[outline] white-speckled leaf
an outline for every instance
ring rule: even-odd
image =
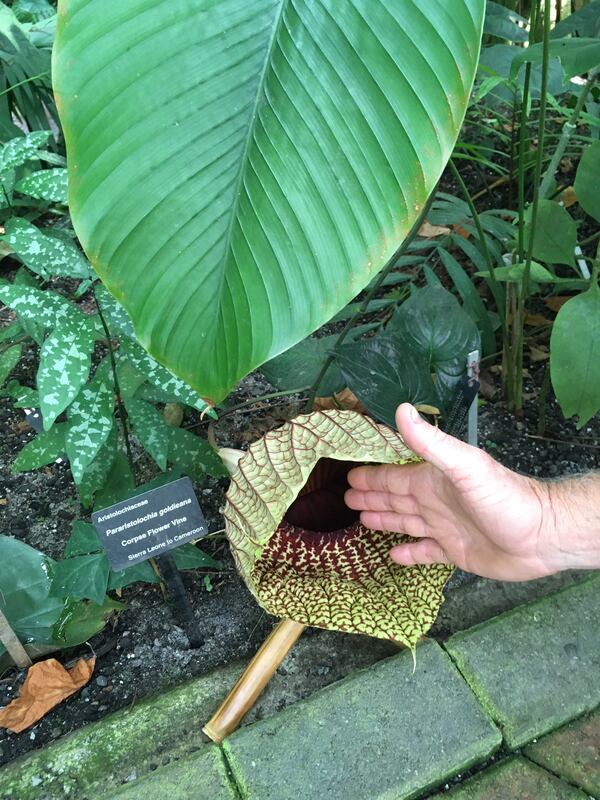
[[[106,441],[102,446],[93,461],[89,464],[84,473],[82,479],[77,488],[81,499],[82,505],[87,508],[92,505],[95,493],[99,491],[105,484],[117,455],[119,447],[118,440],[117,426],[113,426]]]
[[[41,432],[20,451],[12,467],[13,472],[20,472],[32,470],[53,463],[65,453],[65,440],[66,424],[62,423],[53,426],[50,430]]]
[[[23,137],[18,137],[7,142],[4,146],[0,148],[0,175],[5,173],[39,157],[38,149],[47,143],[51,136],[51,131],[37,131],[28,134]]]
[[[68,178],[67,169],[56,168],[48,170],[40,170],[24,178],[16,184],[15,189],[21,193],[37,199],[66,205],[68,202]]]
[[[35,323],[46,329],[55,327],[64,323],[69,317],[78,321],[78,324],[84,324],[85,318],[81,312],[66,299],[54,292],[44,291],[26,285],[6,284],[0,286],[0,301],[10,308],[21,318],[26,321]]]
[[[133,342],[123,341],[123,348],[134,367],[144,375],[147,381],[157,386],[176,397],[184,403],[193,407],[200,411],[204,411],[211,416],[217,417],[208,405],[187,383],[176,377],[172,373],[149,356],[141,346]]]
[[[18,362],[20,358],[22,350],[21,345],[15,345],[5,350],[0,356],[0,386],[3,386],[7,378]]]
[[[3,238],[12,248],[16,254],[29,269],[43,277],[56,276],[79,278],[90,278],[90,266],[83,254],[78,250],[75,244],[65,240],[46,235],[32,224],[21,218],[12,218],[5,225],[6,234]]]
[[[124,308],[106,289],[102,284],[98,283],[94,289],[95,295],[107,324],[111,334],[120,333],[135,341],[135,334],[132,322]]]
[[[87,468],[93,461],[108,438],[114,423],[114,391],[112,385],[99,376],[82,388],[79,394],[70,406],[68,414],[68,427],[65,440],[67,453],[75,483],[80,483]]]
[[[91,354],[94,348],[94,327],[85,317],[81,321],[68,315],[63,322],[47,337],[41,349],[37,380],[41,411],[45,430],[50,428],[59,414],[63,412],[75,398],[88,377],[91,364]]]
[[[140,399],[129,397],[126,401],[126,409],[135,434],[144,448],[152,457],[162,471],[166,470],[170,439],[170,430],[166,423],[162,414],[150,404]]]

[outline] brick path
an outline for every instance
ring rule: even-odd
[[[440,645],[430,639],[417,648],[415,672],[411,654],[405,651],[335,684],[265,720],[241,728],[219,748],[206,742],[199,730],[239,675],[239,665],[204,677],[85,728],[4,768],[0,775],[0,800],[97,800],[115,797],[124,800],[339,800],[402,800],[417,798],[461,800],[600,800],[600,574],[579,584],[461,632]]]

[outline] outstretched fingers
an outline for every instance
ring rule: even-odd
[[[391,549],[390,554],[391,559],[400,565],[409,566],[420,564],[449,564],[450,562],[445,552],[436,540],[429,538],[423,538],[416,542],[412,542],[399,545]]]
[[[361,511],[391,511],[401,514],[408,514],[412,515],[420,513],[420,507],[418,501],[413,497],[409,495],[399,495],[386,492],[372,491],[361,491],[354,489],[349,489],[345,494],[345,500],[346,504],[349,508]]]
[[[418,515],[402,514],[390,511],[363,511],[360,516],[361,523],[366,527],[376,530],[389,531],[407,535],[416,538],[420,538],[428,535],[427,527],[423,518]]]
[[[414,480],[416,470],[421,470],[424,465],[420,463],[402,465],[392,464],[376,466],[363,466],[350,470],[347,477],[350,485],[353,489],[364,492],[384,492],[396,494],[408,494],[410,490],[410,482]]]

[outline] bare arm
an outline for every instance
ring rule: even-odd
[[[346,502],[352,508],[360,510],[362,522],[369,527],[405,533],[418,540],[392,548],[391,557],[401,564],[448,562],[480,575],[505,580],[527,580],[571,568],[600,568],[600,474],[550,483],[535,480],[512,472],[483,452],[449,436],[425,422],[409,404],[403,404],[397,411],[398,429],[411,449],[426,460],[420,465],[359,467],[348,474],[351,488],[346,494]]]

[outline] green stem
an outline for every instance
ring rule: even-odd
[[[576,129],[578,119],[582,111],[588,96],[595,82],[598,72],[597,70],[592,70],[585,85],[582,89],[576,104],[568,121],[564,124],[560,138],[548,167],[545,173],[539,189],[539,196],[546,199],[551,193],[551,185],[555,175],[572,135]]]
[[[502,289],[499,282],[496,277],[493,263],[479,215],[469,191],[457,167],[451,158],[449,162],[449,166],[456,180],[467,203],[477,231],[488,271],[493,293],[499,306],[499,312],[501,321],[503,340],[505,337],[505,331],[504,310],[502,302]]]
[[[95,287],[93,287],[92,292],[101,323],[105,333],[112,371],[119,416],[121,422],[126,449],[127,458],[135,482],[137,484],[135,466],[131,448],[129,427],[127,420],[127,416],[121,393],[116,365],[116,361],[110,332],[95,292]]]
[[[219,413],[219,421],[233,413],[252,406],[263,401],[307,392],[310,387],[302,387],[294,389],[274,392],[263,395],[233,406],[228,407]]]
[[[432,191],[425,205],[416,221],[401,245],[388,261],[379,274],[376,281],[367,292],[357,311],[350,317],[333,346],[332,351],[325,360],[317,377],[310,390],[305,409],[307,413],[311,411],[320,385],[331,365],[335,359],[337,350],[342,344],[357,321],[366,311],[370,302],[383,283],[385,279],[397,262],[408,249],[417,235],[433,203],[437,189],[437,185]]]
[[[546,406],[551,384],[551,378],[550,365],[546,364],[542,385],[538,401],[538,417],[537,434],[542,437],[545,433],[546,427]]]
[[[583,240],[579,242],[579,246],[582,247],[595,241],[599,238],[600,238],[600,230]]]
[[[543,159],[548,83],[550,31],[551,0],[544,0],[543,41],[542,74],[538,129],[538,138],[530,224],[530,231],[525,266],[518,299],[516,318],[513,323],[516,328],[516,350],[515,393],[513,399],[515,411],[521,411],[523,403],[522,393],[523,385],[523,342],[525,309],[529,291],[529,280],[535,240],[535,236],[540,196],[540,187]]]
[[[600,244],[599,244],[596,255],[596,257],[593,263],[592,272],[590,281],[590,285],[598,287],[598,283],[600,275]]]
[[[27,78],[8,87],[4,90],[0,92],[0,97],[8,93],[13,91],[20,86],[36,80],[49,74],[48,70],[33,76]]]
[[[518,212],[519,216],[518,235],[518,261],[522,262],[524,257],[525,247],[524,243],[525,229],[525,179],[526,175],[525,158],[525,149],[529,138],[527,129],[531,70],[531,63],[527,62],[526,67],[520,116],[519,129],[518,166]]]

